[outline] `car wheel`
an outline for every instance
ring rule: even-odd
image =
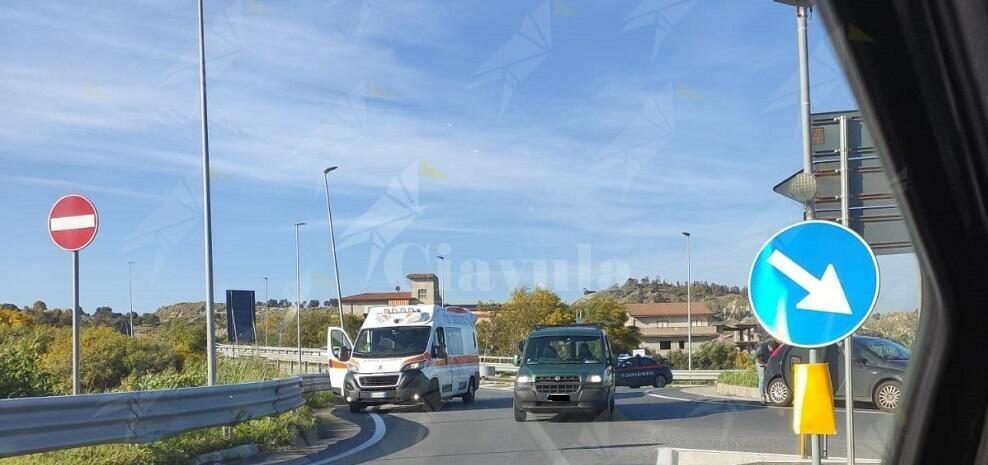
[[[517,422],[523,422],[527,420],[527,413],[519,408],[517,404],[513,403],[513,407],[514,419]]]
[[[661,388],[665,386],[667,382],[664,375],[660,374],[658,374],[655,379],[653,385],[653,387],[657,388]]]
[[[880,410],[888,412],[894,411],[897,408],[902,397],[901,383],[893,380],[881,382],[876,388],[873,395],[873,401]]]
[[[609,400],[607,409],[606,420],[610,422],[611,421],[613,421],[614,414],[615,408],[615,402],[613,394],[612,394]]]
[[[363,409],[363,406],[359,403],[354,402],[349,404],[349,410],[350,412],[355,414],[357,413],[361,413]]]
[[[470,404],[474,402],[475,398],[475,393],[474,382],[472,378],[468,383],[467,392],[461,396],[464,404]]]
[[[792,401],[792,392],[788,386],[782,378],[774,378],[769,384],[767,390],[767,396],[770,403],[777,406],[789,406]]]

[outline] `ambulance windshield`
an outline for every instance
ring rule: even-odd
[[[385,327],[383,328],[367,328],[360,331],[355,341],[355,349],[353,355],[359,357],[396,357],[425,353],[430,334],[430,327]]]

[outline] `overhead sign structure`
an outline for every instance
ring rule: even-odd
[[[859,328],[871,313],[877,300],[880,282],[878,263],[870,247],[857,233],[836,223],[816,220],[798,223],[787,227],[776,233],[762,246],[751,267],[749,278],[749,299],[756,318],[771,335],[782,342],[795,346],[812,348],[830,345],[847,337]]]
[[[73,336],[72,365],[72,391],[73,395],[81,394],[80,367],[80,318],[79,295],[79,251],[89,245],[95,237],[99,223],[96,209],[92,202],[80,195],[71,194],[58,199],[52,207],[48,216],[48,231],[52,240],[59,248],[71,252],[72,258],[72,332]]]
[[[60,198],[53,206],[49,213],[48,226],[50,237],[57,246],[65,250],[74,252],[82,249],[89,245],[95,236],[99,225],[97,212],[93,204],[85,197],[75,194],[71,194]]]
[[[883,166],[867,124],[860,112],[856,111],[813,113],[811,123],[812,175],[798,172],[773,187],[775,192],[802,203],[813,202],[815,218],[844,223],[843,202],[847,203],[847,225],[863,237],[878,255],[909,253],[914,251],[909,233],[893,191],[903,188],[907,177],[905,172],[893,173]],[[846,199],[841,198],[846,188]],[[805,179],[812,176],[813,180]]]
[[[255,292],[251,290],[226,290],[226,297],[227,327],[228,341],[236,345],[243,342],[256,342],[256,335],[255,328],[256,324],[255,307]]]

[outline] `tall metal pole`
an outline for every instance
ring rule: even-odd
[[[691,304],[691,244],[690,239],[692,235],[688,232],[681,233],[686,237],[687,249],[687,322],[688,324],[687,333],[688,338],[687,342],[688,356],[688,370],[691,374],[690,378],[692,382],[692,327]]]
[[[800,85],[800,113],[802,140],[803,171],[808,174],[812,174],[812,158],[810,134],[810,97],[809,74],[807,29],[807,22],[809,14],[809,8],[804,6],[797,6],[796,11],[797,20]],[[811,219],[815,218],[814,203],[812,199],[806,203],[805,219]]]
[[[852,358],[853,347],[852,334],[844,339],[845,389],[845,406],[847,463],[851,465],[855,464],[854,437],[854,420],[853,416],[854,410]],[[845,227],[850,227],[849,210],[849,164],[848,117],[842,114],[839,118],[840,144],[841,222]]]
[[[263,277],[265,284],[265,293],[264,308],[265,312],[264,325],[264,345],[269,344],[269,327],[270,311],[269,306],[268,283],[268,277]]]
[[[299,240],[299,226],[307,224],[303,222],[295,223],[296,267],[296,308],[297,312],[296,316],[297,324],[297,343],[299,368],[301,371],[302,363],[302,359],[301,326],[300,322],[301,310],[300,287],[300,263]]]
[[[328,173],[338,168],[335,166],[324,169],[324,177],[328,220],[329,224],[333,256],[338,299],[337,304],[340,323],[340,327],[344,328],[342,302],[341,280],[338,261],[334,227],[331,209],[329,186],[328,179]]]
[[[800,84],[800,111],[803,163],[803,172],[812,175],[812,158],[810,134],[810,99],[807,24],[810,9],[806,6],[796,6]],[[820,435],[811,435],[811,456],[813,465],[821,465],[821,458]],[[811,198],[806,204],[805,219],[809,220],[815,218],[814,202]],[[809,353],[810,363],[817,363],[818,356],[817,349],[810,349]]]
[[[132,261],[128,261],[128,277],[129,299],[129,319],[130,337],[133,338],[134,336],[134,324],[133,319],[134,311],[133,307],[132,284],[132,265],[136,262]]]
[[[203,189],[204,240],[205,244],[204,256],[206,280],[206,297],[205,301],[206,313],[207,362],[207,385],[212,386],[216,381],[216,356],[213,297],[213,272],[211,223],[208,130],[204,33],[203,0],[198,0],[198,29],[200,90],[202,167]]]
[[[445,256],[436,256],[440,261],[440,277],[439,281],[440,291],[440,306],[445,307],[444,303],[445,299],[444,286],[445,268],[444,264]]]
[[[77,395],[81,394],[80,366],[80,333],[81,319],[79,303],[79,251],[72,251],[72,273],[73,277],[72,296],[73,307],[72,320],[73,345],[72,358],[72,391],[73,395]]]

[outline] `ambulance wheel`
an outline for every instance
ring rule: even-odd
[[[513,407],[514,419],[517,422],[525,422],[527,419],[527,412],[520,409],[517,405],[513,403]]]
[[[468,383],[467,392],[462,395],[462,399],[465,404],[470,404],[474,402],[475,398],[475,393],[474,381],[472,377]]]
[[[363,407],[360,403],[352,402],[354,403],[349,403],[349,411],[352,413],[361,413],[363,409]]]
[[[439,411],[442,405],[441,393],[437,382],[434,380],[430,383],[429,390],[424,397],[424,407],[426,411],[434,412]]]

